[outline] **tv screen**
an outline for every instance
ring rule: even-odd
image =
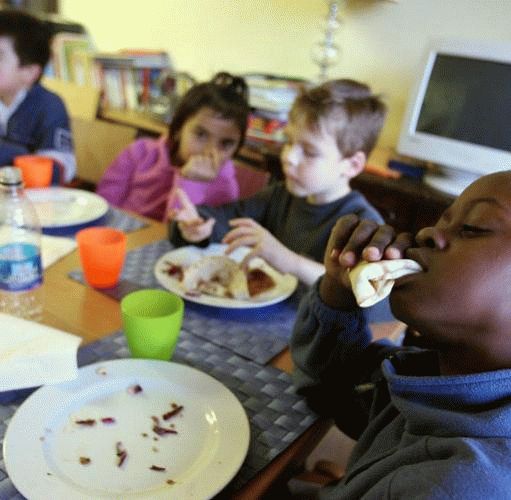
[[[433,43],[426,52],[425,57],[418,69],[416,84],[411,93],[401,129],[397,150],[401,154],[427,162],[435,167],[428,170],[424,180],[429,184],[449,194],[457,195],[469,184],[480,176],[496,171],[511,169],[511,67],[511,43],[505,42],[442,40]]]
[[[491,61],[446,55],[438,55],[434,63],[419,114],[416,130],[422,132],[489,147],[511,151],[511,65]]]

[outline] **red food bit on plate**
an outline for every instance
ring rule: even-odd
[[[168,420],[173,417],[180,413],[183,409],[185,407],[181,406],[183,405],[179,406],[174,403],[172,404],[173,410],[170,411],[164,414],[162,417],[164,420]]]
[[[100,419],[103,424],[112,424],[116,422],[115,418],[111,417],[104,417]]]
[[[128,455],[128,454],[123,445],[122,442],[117,442],[116,445],[116,455],[118,459],[117,464],[118,467],[121,467]]]
[[[131,386],[127,388],[128,393],[133,394],[137,394],[143,391],[143,388],[138,384],[136,384]]]
[[[173,430],[175,429],[166,428],[156,425],[154,425],[152,429],[156,434],[162,436],[162,435],[171,434],[177,434],[177,431]]]
[[[91,463],[91,459],[88,457],[81,456],[79,459],[80,464],[83,465],[87,465]]]
[[[88,426],[93,426],[96,424],[96,420],[94,419],[81,419],[79,420],[75,420],[75,423],[79,425]]]
[[[255,268],[248,271],[247,276],[247,283],[250,297],[253,297],[275,287],[276,283],[275,283],[274,279],[261,269]]]
[[[150,470],[157,471],[161,472],[166,471],[166,468],[164,467],[153,465],[150,468]]]
[[[169,261],[164,262],[169,267],[166,267],[163,271],[170,276],[175,278],[175,279],[180,281],[183,279],[184,273],[182,266],[179,265]]]

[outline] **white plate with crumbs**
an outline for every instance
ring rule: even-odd
[[[214,243],[205,248],[193,246],[186,246],[168,252],[160,257],[154,266],[154,274],[157,280],[163,287],[189,301],[209,306],[236,309],[265,307],[283,301],[293,294],[297,287],[298,281],[296,277],[290,274],[283,274],[279,272],[259,257],[254,258],[250,263],[250,268],[258,268],[273,279],[274,286],[264,292],[244,300],[210,295],[206,293],[194,294],[187,293],[181,284],[178,272],[174,272],[175,268],[181,271],[206,256],[217,256],[224,255],[227,245]],[[228,256],[237,262],[241,262],[243,258],[250,250],[246,247],[239,247]]]
[[[20,493],[31,500],[64,499],[68,500],[112,498],[155,499],[210,498],[222,490],[238,471],[247,453],[249,441],[249,425],[245,411],[234,395],[222,384],[208,375],[188,366],[170,362],[151,360],[124,359],[97,363],[81,368],[77,380],[56,385],[42,387],[31,395],[16,411],[7,428],[3,448],[4,461],[8,475]]]
[[[25,192],[27,196],[33,204],[43,229],[54,229],[72,228],[75,226],[80,226],[98,221],[108,212],[109,206],[106,200],[100,196],[94,193],[82,190],[62,187],[50,187],[48,188],[40,188],[26,189]]]

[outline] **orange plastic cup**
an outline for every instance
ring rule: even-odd
[[[126,236],[122,231],[107,227],[90,227],[79,231],[76,235],[81,263],[86,282],[91,286],[95,288],[110,288],[115,286],[119,281],[125,258],[126,252]]]
[[[21,171],[24,184],[26,188],[48,187],[51,183],[53,172],[53,159],[47,157],[35,155],[23,155],[15,157],[14,162],[14,166],[18,167]]]

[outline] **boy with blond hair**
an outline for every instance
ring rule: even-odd
[[[322,256],[331,230],[338,217],[352,212],[361,217],[382,222],[381,216],[359,192],[350,190],[350,181],[363,170],[367,157],[374,146],[384,121],[386,107],[367,85],[348,79],[330,81],[300,93],[293,104],[285,131],[286,141],[281,153],[284,181],[273,184],[250,198],[218,207],[194,206],[183,192],[178,192],[182,208],[171,213],[171,242],[178,246],[191,243],[205,246],[211,242],[222,242],[228,245],[227,254],[240,246],[248,246],[251,250],[245,262],[255,256],[260,256],[282,273],[291,273],[310,286],[324,271]]]

